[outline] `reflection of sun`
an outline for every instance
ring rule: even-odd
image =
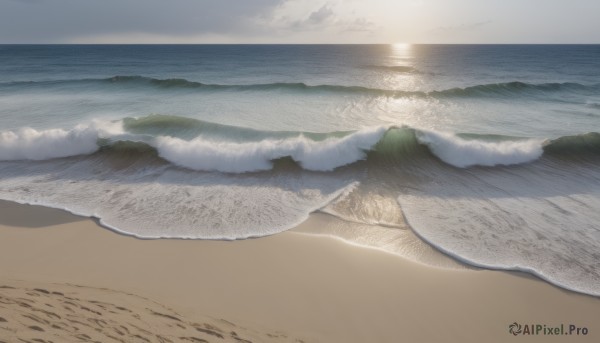
[[[394,60],[393,63],[405,64],[407,60],[412,59],[413,51],[412,47],[414,47],[409,43],[395,43],[390,45],[390,57]]]
[[[411,44],[409,43],[395,43],[391,45],[396,49],[406,49],[411,47]]]

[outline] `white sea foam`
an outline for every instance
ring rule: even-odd
[[[439,169],[422,171],[436,181],[421,183],[417,189],[407,187],[398,199],[408,223],[418,235],[442,251],[470,264],[488,268],[526,271],[565,288],[589,294],[600,295],[600,270],[598,266],[599,226],[600,191],[597,180],[600,176],[594,165],[572,165],[567,169],[560,163],[556,165],[548,162],[515,168],[511,173],[498,169],[488,169],[465,173],[461,170]]]
[[[120,170],[111,169],[102,164],[103,160],[99,157],[78,159],[71,161],[57,159],[34,163],[19,161],[7,161],[0,163],[0,198],[3,199],[64,209],[77,214],[99,218],[104,225],[126,234],[144,238],[235,239],[265,236],[286,230],[305,220],[310,213],[324,206],[357,181],[351,177],[333,173],[322,174],[304,173],[274,177],[267,175],[235,175],[220,173],[198,172],[160,165]]]
[[[428,146],[433,153],[443,161],[454,166],[462,168],[478,165],[482,166],[511,165],[530,162],[539,158],[543,153],[543,140],[535,139],[512,141],[490,142],[478,140],[469,140],[461,138],[453,134],[433,131],[417,131],[417,138],[419,142]]]
[[[278,140],[268,139],[257,142],[236,143],[207,140],[201,137],[188,141],[172,137],[157,137],[156,144],[160,156],[178,165],[196,170],[231,172],[236,172],[234,173],[267,170],[272,168],[271,160],[289,156],[302,165],[304,169],[316,171],[330,171],[336,168],[365,158],[367,150],[371,149],[383,136],[387,130],[386,126],[362,130],[341,138],[330,138],[323,141],[315,141],[302,136]]]
[[[42,160],[54,158],[73,156],[92,153],[98,149],[97,142],[98,138],[111,136],[123,132],[119,123],[114,123],[95,121],[90,124],[86,125],[81,124],[70,130],[58,129],[37,130],[32,128],[22,128],[18,130],[0,132],[0,160]]]

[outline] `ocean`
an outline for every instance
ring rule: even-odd
[[[391,233],[411,232],[428,245],[466,264],[485,268],[525,271],[563,288],[600,296],[600,45],[0,45],[0,199],[65,209],[73,213],[96,218],[106,227],[138,238],[241,239],[271,235],[294,228],[316,212],[362,228],[353,234],[358,241],[368,238],[371,246],[389,247]]]

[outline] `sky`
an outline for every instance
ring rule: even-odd
[[[393,43],[600,43],[600,0],[594,0],[179,0],[0,0],[0,43],[237,43]]]

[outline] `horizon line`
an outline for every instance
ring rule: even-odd
[[[408,45],[406,46],[415,45],[600,45],[600,42],[594,43],[406,43],[402,42],[386,43],[166,43],[162,42],[152,43],[4,43],[0,42],[0,45],[289,45],[295,45],[299,46],[306,45]]]

